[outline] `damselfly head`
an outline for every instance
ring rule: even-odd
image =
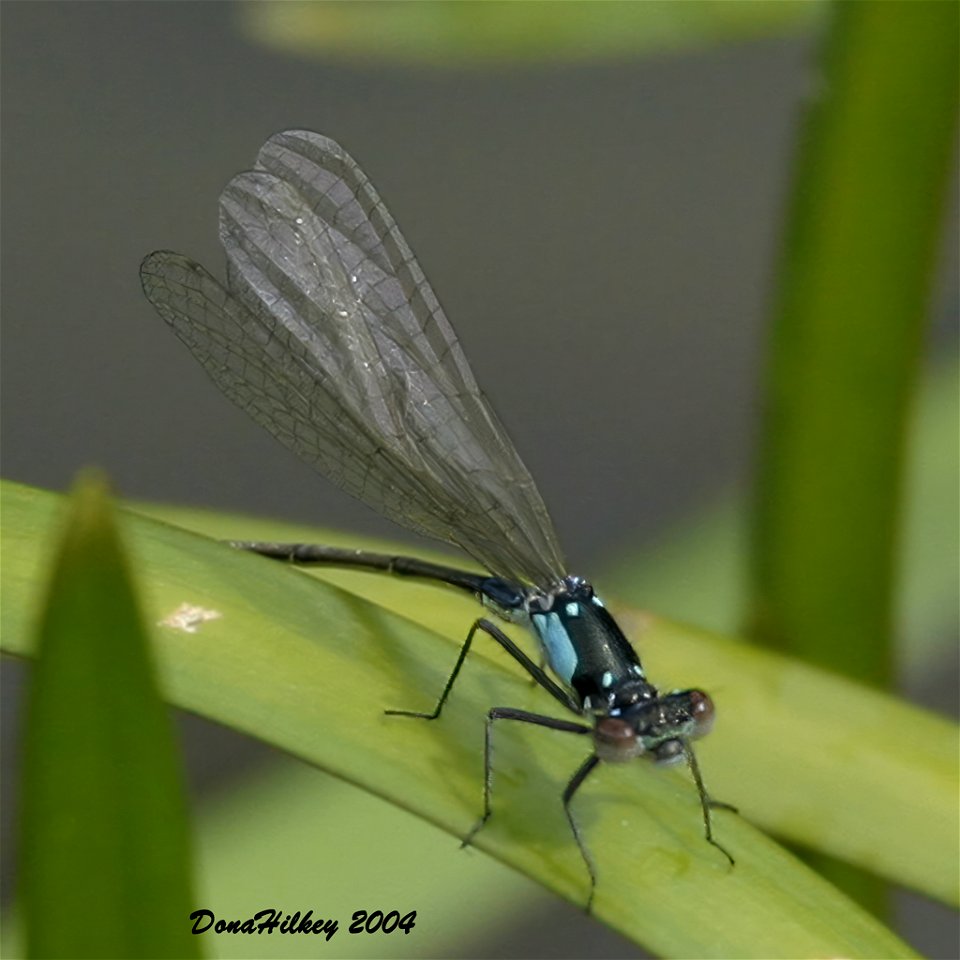
[[[597,756],[608,762],[623,762],[642,755],[649,755],[656,763],[667,764],[684,758],[687,741],[700,738],[708,733],[713,725],[715,709],[710,696],[697,689],[639,699],[613,716],[599,716],[595,722],[594,739]]]

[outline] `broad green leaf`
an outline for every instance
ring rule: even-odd
[[[170,719],[156,689],[146,636],[102,482],[89,476],[81,480],[68,506],[67,524],[55,556],[51,581],[46,587],[38,631],[30,629],[21,591],[4,589],[5,602],[18,593],[17,640],[32,647],[37,659],[29,684],[24,738],[22,800],[21,888],[28,955],[38,957],[198,957],[198,942],[189,933],[187,917],[191,908],[187,827],[183,788],[173,743]],[[5,553],[4,567],[16,567],[19,561]]]
[[[652,618],[626,615],[652,676],[668,686],[700,683],[714,691],[721,712],[717,728],[699,752],[713,795],[742,806],[744,818],[717,812],[716,833],[739,860],[733,871],[703,840],[695,795],[683,772],[637,765],[603,769],[577,802],[601,874],[595,909],[600,918],[663,956],[910,955],[892,935],[752,827],[747,820],[783,827],[786,834],[867,858],[875,868],[948,900],[955,892],[955,865],[942,853],[956,843],[952,775],[955,739],[951,725],[857,686],[782,659]],[[460,837],[476,818],[484,711],[493,703],[548,710],[542,694],[496,651],[477,651],[440,722],[430,724],[382,716],[383,706],[418,708],[433,704],[476,607],[427,585],[341,571],[328,577],[350,583],[351,594],[313,577],[132,514],[124,529],[136,546],[153,621],[179,625],[157,626],[154,639],[169,700],[265,740],[397,804]],[[556,798],[565,779],[583,757],[583,745],[543,730],[502,730],[497,740],[495,815],[475,845],[576,902],[583,903],[587,882]],[[43,557],[38,547],[56,498],[7,483],[4,498],[4,648],[27,656],[16,597],[29,595]],[[316,540],[317,533],[184,512],[180,515],[216,534]],[[198,612],[193,622],[170,618],[185,603]],[[909,784],[926,798],[922,811]]]

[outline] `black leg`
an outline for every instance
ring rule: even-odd
[[[386,710],[385,714],[413,717],[431,720],[438,718],[469,651],[474,636],[479,629],[489,635],[507,651],[528,673],[536,682],[568,709],[579,715],[580,711],[574,699],[527,655],[502,631],[488,620],[481,618],[473,624],[461,649],[457,660],[433,711],[428,713],[403,710]]]
[[[467,847],[490,818],[492,812],[491,801],[493,777],[493,755],[492,732],[495,721],[505,719],[534,724],[551,729],[583,735],[593,734],[592,728],[584,724],[562,720],[517,709],[501,707],[491,709],[488,713],[485,730],[484,775],[484,805],[482,817],[476,822],[462,842],[461,847]],[[591,883],[590,892],[586,908],[588,913],[591,909],[596,880],[595,867],[569,806],[570,799],[600,760],[592,754],[577,771],[568,783],[563,795],[564,810],[589,874]]]
[[[597,881],[595,864],[583,838],[579,827],[573,814],[570,804],[575,793],[589,775],[599,763],[599,759],[595,754],[588,757],[571,778],[566,787],[563,794],[563,806],[573,834],[588,872],[590,880],[590,890],[585,909],[587,913],[591,912]]]
[[[728,809],[737,812],[736,808],[724,803],[711,800],[706,792],[695,755],[690,744],[684,742],[684,753],[698,792],[702,810],[706,841],[723,853],[730,863],[731,867],[735,865],[735,861],[731,854],[713,837],[711,817],[711,808]]]
[[[545,654],[541,650],[538,660],[538,665],[541,671],[546,671],[547,667],[547,659]],[[529,682],[532,687],[538,685],[538,681],[536,677],[531,675]]]
[[[559,719],[512,708],[499,707],[491,709],[488,713],[485,728],[484,772],[484,798],[483,813],[480,819],[476,822],[462,842],[461,847],[468,846],[475,836],[488,820],[491,814],[491,799],[493,775],[493,754],[492,733],[494,721],[504,719],[529,723],[564,732],[570,732],[583,735],[593,733],[592,728],[584,724]]]

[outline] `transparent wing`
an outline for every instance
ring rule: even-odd
[[[547,586],[566,572],[548,512],[531,477],[477,385],[459,343],[411,251],[366,176],[338,144],[311,132],[291,131],[273,136],[260,151],[255,170],[235,176],[221,196],[220,235],[228,257],[226,289],[198,265],[165,250],[147,256],[140,271],[146,296],[224,392],[291,449],[342,488],[401,525],[459,546],[494,574]]]

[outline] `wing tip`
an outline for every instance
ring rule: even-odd
[[[145,275],[156,273],[155,265],[168,261],[172,257],[179,256],[172,251],[163,249],[150,252],[142,259],[139,268],[139,272],[142,279]]]
[[[313,131],[295,128],[279,132],[271,136],[261,148],[258,154],[258,160],[264,156],[272,156],[274,149],[289,150],[304,156],[315,155],[319,153],[355,163],[350,155],[340,143],[329,137]]]

